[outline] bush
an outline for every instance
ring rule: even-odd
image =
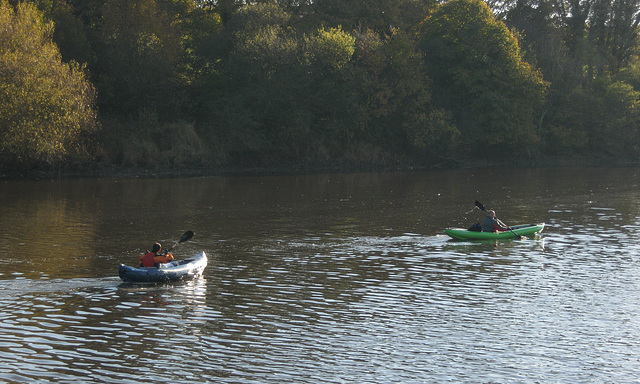
[[[20,3],[15,9],[3,0],[0,5],[0,149],[3,163],[24,164],[44,163],[52,164],[81,153],[85,137],[96,130],[98,126],[93,104],[95,97],[94,87],[86,80],[82,67],[74,63],[63,63],[58,48],[52,41],[53,25],[44,21],[42,15],[32,3]]]

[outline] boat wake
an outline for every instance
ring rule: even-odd
[[[41,293],[95,289],[117,289],[122,281],[116,276],[112,277],[98,278],[76,278],[54,279],[29,279],[21,278],[10,280],[0,280],[0,296],[3,292],[18,293]]]

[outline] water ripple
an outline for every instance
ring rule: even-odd
[[[9,382],[70,383],[136,383],[143,379],[176,383],[424,383],[536,383],[540,382],[633,383],[640,374],[640,260],[634,236],[640,233],[640,225],[613,228],[605,233],[583,230],[546,233],[543,238],[500,242],[449,242],[446,237],[405,233],[398,236],[348,236],[327,234],[291,239],[284,236],[254,247],[252,257],[237,255],[208,268],[206,278],[183,284],[164,286],[121,285],[117,279],[1,280],[0,379]],[[609,209],[591,209],[612,222],[619,219]]]

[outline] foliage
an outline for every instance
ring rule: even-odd
[[[340,28],[334,28],[327,30],[323,29],[319,30],[316,36],[307,40],[307,53],[309,57],[309,61],[313,62],[329,70],[333,69],[337,70],[342,68],[350,61],[355,49],[355,37],[346,33]]]
[[[100,28],[98,59],[96,64],[97,74],[95,81],[98,88],[101,106],[105,111],[129,114],[137,114],[141,109],[150,108],[160,112],[171,111],[173,96],[178,90],[176,86],[176,69],[181,59],[181,38],[176,26],[171,20],[171,16],[164,11],[155,0],[132,0],[124,2],[120,0],[107,0],[102,8],[102,24]]]
[[[137,120],[107,119],[103,121],[105,133],[101,137],[100,144],[97,149],[97,155],[103,164],[121,167],[135,167],[158,170],[188,167],[202,167],[218,163],[220,159],[216,158],[216,152],[211,150],[217,148],[206,143],[201,133],[194,124],[182,121],[166,123],[161,122],[155,113],[148,111],[141,113]]]
[[[310,13],[311,19],[319,24],[340,25],[347,30],[370,30],[382,36],[393,34],[394,29],[407,27],[407,29],[417,26],[428,10],[436,5],[438,1],[430,0],[316,0],[312,2]],[[314,20],[315,15],[321,20]]]
[[[538,138],[535,128],[536,117],[540,113],[546,86],[538,72],[522,59],[517,40],[504,24],[496,19],[486,4],[478,0],[453,0],[440,6],[423,22],[421,47],[424,51],[430,74],[434,81],[434,99],[437,105],[452,112],[458,127],[466,141],[465,146],[477,154],[486,154],[494,150],[510,153],[516,153],[537,142]]]
[[[73,62],[66,64],[62,62],[59,50],[51,40],[54,24],[44,21],[42,15],[33,4],[19,3],[15,9],[4,0],[0,4],[0,148],[4,162],[40,162],[53,163],[58,162],[70,155],[78,155],[81,151],[82,138],[97,128],[96,114],[93,108],[94,89],[85,78],[82,67]]]
[[[640,154],[638,133],[640,0],[593,0],[571,1],[527,0],[452,0],[444,2],[429,0],[250,0],[30,0],[29,6],[14,0],[2,4],[4,22],[19,27],[2,29],[0,123],[3,159],[27,159],[52,162],[91,144],[102,163],[123,167],[194,167],[238,165],[316,167],[369,167],[405,164],[433,165],[448,161],[498,160],[534,160],[547,156],[608,156],[634,159]],[[95,136],[96,118],[104,128]]]
[[[570,100],[566,102],[561,114],[553,120],[559,122],[549,133],[550,150],[554,153],[561,153],[568,150],[582,154],[614,156],[637,156],[640,152],[638,145],[638,127],[640,123],[639,104],[640,92],[634,90],[632,86],[626,83],[609,79],[602,79],[587,86],[576,87],[569,95]]]

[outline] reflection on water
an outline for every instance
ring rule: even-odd
[[[0,382],[82,382],[135,383],[143,381],[183,383],[425,383],[636,383],[640,373],[640,337],[639,195],[637,169],[577,170],[495,170],[408,173],[154,180],[100,180],[4,183],[0,190],[7,205],[0,212],[2,222],[11,223],[0,236],[6,263],[0,273]],[[124,284],[116,277],[119,262],[131,263],[154,241],[171,243],[188,228],[197,236],[176,248],[176,257],[186,257],[203,250],[212,256],[203,279],[171,285],[143,286]],[[466,226],[482,217],[480,211],[471,211],[475,198],[492,208],[508,223],[548,222],[541,238],[478,243],[451,241],[441,231],[447,226]],[[65,251],[53,256],[39,241]],[[37,218],[44,221],[31,229],[27,221]]]

